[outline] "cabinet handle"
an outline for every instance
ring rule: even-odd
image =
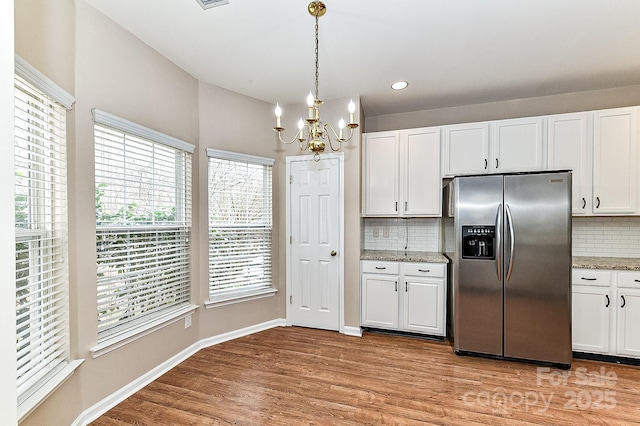
[[[499,162],[498,158],[496,158],[495,161],[496,165],[495,166],[496,170],[498,168]]]
[[[626,300],[624,296],[625,295],[621,295],[622,301],[623,302],[621,306],[621,308],[624,308],[626,304]]]
[[[640,283],[640,280],[636,279],[634,279],[634,282],[636,282]]]
[[[409,202],[405,201],[405,205],[404,207],[405,213],[408,209],[408,203]]]
[[[581,277],[581,280],[592,281],[594,281],[598,279],[596,278],[591,278],[585,277]]]
[[[398,289],[398,284],[396,280],[395,282],[395,290],[397,293]]]
[[[426,272],[427,273],[431,271],[429,270],[428,270],[418,269],[419,272]]]
[[[597,205],[596,203],[596,208],[599,208],[600,204],[600,198],[598,197],[596,197]]]
[[[395,205],[395,210],[397,213],[398,209],[398,203],[396,200]]]
[[[486,170],[488,166],[488,162],[486,158],[484,160],[484,169]]]
[[[384,270],[387,268],[385,267],[380,267],[376,266],[375,269],[378,270]]]
[[[405,292],[408,292],[408,284],[409,283],[405,282]]]
[[[582,209],[585,209],[586,205],[586,200],[583,196],[582,201]]]
[[[606,299],[606,303],[605,307],[609,307],[610,303],[610,300],[608,295],[605,295]]]

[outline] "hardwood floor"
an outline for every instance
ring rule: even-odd
[[[97,419],[92,425],[298,425],[384,425],[438,424],[443,425],[619,425],[640,424],[640,368],[592,361],[574,360],[571,370],[566,371],[523,363],[454,355],[449,344],[414,338],[365,333],[362,338],[351,337],[328,331],[287,327],[272,329],[202,350]]]

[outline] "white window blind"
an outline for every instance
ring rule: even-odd
[[[272,159],[208,149],[209,162],[208,173],[209,223],[209,276],[210,300],[240,297],[271,288],[272,284]]]
[[[182,148],[194,148],[184,142],[178,147],[141,137],[111,126],[127,122],[128,129],[138,126],[123,119],[111,120],[112,116],[94,110],[96,202],[98,341],[102,342],[172,313],[190,303],[190,255],[189,244],[191,228],[191,154]],[[153,131],[135,133],[154,135]]]
[[[67,191],[66,182],[66,110],[59,102],[22,76],[20,71],[31,67],[17,57],[17,72],[15,82],[15,199],[16,281],[17,371],[18,403],[20,404],[32,395],[48,380],[68,363],[69,350],[68,317]]]

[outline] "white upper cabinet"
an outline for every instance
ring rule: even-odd
[[[389,132],[382,132],[365,134],[364,143],[363,188],[363,215],[391,217],[398,216],[441,216],[440,133],[440,128],[420,128]]]
[[[592,139],[590,133],[592,126],[592,115],[588,113],[576,113],[551,116],[547,118],[548,170],[572,170],[572,215],[586,215],[591,213],[592,202],[591,191],[592,187],[591,180],[591,165]]]
[[[400,146],[402,163],[401,174],[403,191],[402,210],[402,216],[441,216],[441,210],[442,190],[440,164],[440,128],[425,128],[418,129],[404,130],[400,132],[401,145]]]
[[[363,199],[365,215],[378,216],[399,216],[398,204],[399,200],[399,172],[400,168],[399,159],[399,131],[365,134],[364,145],[364,165],[363,169],[364,177],[363,181],[364,189]]]
[[[450,176],[487,173],[489,165],[489,123],[472,123],[470,124],[453,125],[444,127],[444,137],[443,176]]]
[[[543,118],[525,118],[523,119],[503,120],[492,122],[491,127],[491,158],[489,162],[489,171],[495,173],[543,170],[545,163],[543,155],[544,144],[543,123]]]
[[[545,165],[544,152],[544,119],[537,118],[530,118],[518,119],[445,126],[444,133],[443,175],[449,177],[460,175],[529,171],[543,170]]]
[[[630,107],[598,111],[594,112],[593,159],[593,214],[629,214],[637,212],[637,146],[638,140],[637,115],[638,107]]]

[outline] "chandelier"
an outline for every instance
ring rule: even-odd
[[[313,153],[315,162],[320,160],[319,154],[324,152],[327,142],[332,151],[339,151],[342,143],[351,140],[353,133],[353,129],[357,128],[358,124],[354,122],[355,103],[351,99],[348,105],[349,123],[345,125],[349,129],[348,136],[344,138],[345,121],[341,118],[338,124],[339,132],[337,133],[331,125],[320,120],[320,107],[323,103],[319,98],[318,44],[318,25],[319,17],[326,13],[326,5],[320,1],[312,1],[308,6],[308,13],[315,17],[315,96],[311,91],[307,97],[308,113],[307,118],[298,120],[298,132],[292,140],[287,141],[282,138],[282,132],[286,129],[281,124],[282,110],[278,103],[275,108],[276,126],[272,129],[278,133],[278,137],[281,142],[289,145],[298,140],[301,151],[309,151]],[[337,144],[334,148],[334,139]]]

